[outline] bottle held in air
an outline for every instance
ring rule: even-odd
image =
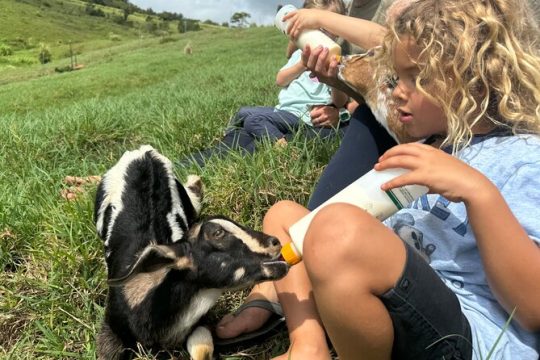
[[[289,265],[293,265],[301,261],[302,257],[304,237],[311,221],[318,211],[329,204],[336,203],[346,203],[354,205],[363,209],[381,221],[389,217],[399,210],[407,206],[415,200],[428,192],[428,188],[421,185],[409,185],[385,191],[381,190],[381,185],[409,171],[401,168],[394,168],[381,171],[372,170],[345,188],[322,204],[290,227],[289,231],[292,241],[282,247],[281,255]]]
[[[339,62],[341,55],[341,47],[334,41],[320,30],[307,29],[303,31],[298,37],[296,41],[296,45],[299,49],[303,49],[309,44],[310,48],[314,49],[319,46],[325,47],[329,49],[329,55],[328,59],[332,59],[332,55],[336,57]],[[296,6],[288,4],[290,5],[284,5],[277,13],[275,19],[275,26],[285,34],[287,34],[287,29],[289,25],[288,21],[284,22],[283,17],[289,13],[297,10]]]

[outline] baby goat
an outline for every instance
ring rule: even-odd
[[[171,162],[148,145],[137,150],[125,153],[116,165],[105,174],[96,194],[95,217],[98,234],[104,241],[105,255],[108,271],[109,290],[104,321],[98,339],[98,357],[102,359],[122,359],[130,357],[139,344],[153,351],[178,348],[186,339],[189,355],[196,360],[212,359],[213,347],[211,333],[206,327],[198,325],[199,321],[215,303],[224,290],[244,288],[260,281],[275,280],[284,276],[288,269],[286,263],[276,260],[281,249],[278,239],[250,229],[222,216],[209,217],[197,223],[202,195],[202,185],[198,177],[190,176],[185,187],[174,176]]]
[[[391,74],[378,78],[376,77],[374,60],[381,47],[376,47],[365,53],[343,56],[338,71],[338,78],[346,84],[358,94],[362,96],[364,100],[371,110],[374,116],[379,123],[388,130],[389,134],[399,143],[405,143],[419,140],[408,135],[402,124],[398,119],[396,103],[392,99],[392,92],[395,85],[392,80]]]

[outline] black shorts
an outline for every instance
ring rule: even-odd
[[[405,243],[406,249],[406,264],[402,275],[394,288],[382,295],[381,299],[389,312],[392,320],[394,331],[394,340],[392,354],[392,359],[448,359],[472,359],[472,340],[470,326],[468,321],[462,312],[457,297],[444,283],[424,259],[409,245]]]

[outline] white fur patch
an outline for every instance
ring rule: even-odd
[[[386,91],[378,89],[377,94],[376,104],[369,104],[374,116],[377,120],[388,132],[398,143],[399,141],[395,133],[390,130],[387,119],[389,114],[388,111],[390,104],[389,105],[391,95],[384,92],[391,92],[387,89]]]
[[[262,267],[262,272],[264,276],[268,278],[272,277],[273,274],[269,267]]]
[[[200,291],[192,298],[190,304],[186,307],[184,311],[178,318],[175,324],[167,334],[164,340],[164,344],[171,344],[176,345],[185,338],[189,330],[216,302],[223,291],[218,289],[206,289]]]
[[[105,246],[109,246],[109,241],[116,218],[123,209],[122,195],[126,186],[125,176],[128,166],[134,161],[143,157],[145,152],[154,149],[149,145],[140,147],[140,149],[132,151],[126,151],[121,158],[105,175],[102,181],[104,193],[104,198],[98,211],[97,221],[96,225],[98,233],[102,234],[105,226],[107,227],[107,235],[105,241]],[[104,213],[109,205],[112,207],[110,222],[108,224],[104,224]]]
[[[239,239],[253,252],[261,254],[270,254],[272,253],[271,249],[268,249],[261,245],[259,241],[255,238],[251,236],[246,232],[235,224],[225,220],[221,219],[212,219],[211,222],[218,224],[222,227],[227,231],[232,234]]]
[[[236,281],[237,281],[242,278],[245,274],[245,270],[244,268],[240,268],[236,270],[235,271],[233,276],[233,280]]]
[[[201,209],[201,199],[200,194],[196,194],[192,191],[190,187],[197,182],[201,181],[200,177],[196,175],[188,175],[185,186],[186,191],[190,199],[195,210],[196,214],[199,214]]]
[[[177,224],[176,219],[177,215],[180,216],[186,225],[188,224],[187,218],[183,209],[181,200],[176,187],[176,178],[173,172],[173,166],[171,161],[167,158],[161,154],[154,150],[153,150],[151,154],[153,158],[160,160],[164,166],[167,173],[168,184],[171,195],[172,206],[172,210],[167,214],[167,218],[170,228],[172,232],[172,241],[174,242],[179,241],[183,237],[184,233],[181,227]]]
[[[190,355],[192,359],[197,360],[212,359],[212,355],[214,350],[213,341],[211,333],[206,327],[199,326],[188,337],[186,346],[187,350]]]

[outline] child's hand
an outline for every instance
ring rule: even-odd
[[[440,150],[428,145],[417,143],[411,143],[395,146],[383,154],[375,166],[376,171],[391,168],[402,168],[412,170],[408,173],[400,176],[382,185],[381,189],[385,190],[406,185],[417,184],[427,186],[431,193],[437,193],[454,202],[463,202],[467,205],[476,198],[496,188],[483,174],[456,158]]]
[[[328,57],[329,53],[327,48],[319,47],[312,49],[307,44],[302,53],[302,62],[307,69],[312,71],[312,74],[318,78],[323,83],[336,87],[339,82],[337,77],[338,71],[338,62],[335,57],[329,60]]]
[[[299,9],[299,10],[291,12],[284,16],[282,20],[288,22],[287,34],[294,40],[296,40],[302,31],[306,29],[317,29],[320,27],[319,23],[319,19],[325,16],[326,11],[317,9]]]
[[[339,122],[339,110],[332,106],[327,106],[321,105],[323,106],[314,106],[310,112],[311,120],[312,124],[316,127],[335,127]]]

